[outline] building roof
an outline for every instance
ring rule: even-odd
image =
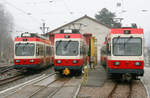
[[[86,15],[84,15],[84,16],[77,19],[71,22],[64,25],[53,30],[47,33],[52,33],[66,26],[78,21],[82,19],[87,18],[95,22],[108,28],[109,28],[109,27],[97,20],[90,17]]]

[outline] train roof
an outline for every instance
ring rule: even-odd
[[[30,38],[32,37],[21,38],[23,37],[16,37],[14,41],[17,42],[41,42],[49,44],[50,44],[52,43],[48,40],[46,40],[34,37]]]
[[[50,43],[49,39],[41,35],[33,33],[22,33],[21,36],[20,36],[15,37],[14,41],[18,42],[16,41],[25,41],[23,42],[30,41],[37,41],[46,43]]]
[[[44,40],[48,40],[49,38],[41,34],[36,33],[32,33],[24,32],[26,33],[22,33],[20,37],[25,38],[39,38]]]
[[[110,33],[113,34],[144,34],[143,29],[141,28],[135,28],[126,27],[122,28],[112,28]]]
[[[55,36],[55,38],[82,38],[83,37],[82,34],[78,33],[74,34],[75,33],[58,33],[54,34]]]

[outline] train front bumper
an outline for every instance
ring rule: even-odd
[[[143,76],[144,72],[144,69],[112,69],[108,68],[107,70],[108,74],[123,74],[127,73],[140,76]]]
[[[83,68],[82,66],[54,66],[54,70],[56,71],[60,71],[66,69],[64,68],[68,68],[70,70],[79,70]]]
[[[29,65],[14,65],[14,68],[17,69],[40,69],[41,68],[40,64],[31,64]]]

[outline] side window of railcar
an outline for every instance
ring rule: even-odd
[[[51,45],[50,50],[50,56],[54,55],[53,54],[53,47]]]
[[[85,52],[84,46],[83,44],[82,49],[82,53],[84,56],[84,50]]]
[[[36,56],[43,56],[44,54],[44,45],[38,44],[36,46]]]
[[[80,46],[80,55],[84,54],[83,53],[83,46]]]
[[[43,45],[43,49],[44,55],[45,57],[47,55],[46,50],[46,45]]]
[[[46,56],[48,56],[48,46],[44,46],[46,47]]]
[[[44,46],[40,44],[39,45],[39,55],[42,56],[44,55]]]
[[[108,42],[106,48],[107,46],[107,54],[110,55],[111,55],[111,48],[109,43]]]
[[[51,47],[51,51],[50,49],[51,53],[51,56],[55,55],[54,54],[54,47]]]
[[[52,54],[52,48],[53,47],[49,46],[49,56],[53,55]]]
[[[39,56],[40,54],[40,47],[38,43],[36,46],[36,56]]]
[[[49,54],[51,57],[52,53],[52,48],[53,47],[49,46]]]
[[[86,55],[86,47],[84,43],[83,48],[83,55]]]
[[[51,50],[50,46],[46,46],[46,56],[50,56],[51,54]]]
[[[44,45],[41,45],[41,55],[44,56]]]

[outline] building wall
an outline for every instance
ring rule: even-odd
[[[62,29],[76,29],[80,28],[81,29],[80,32],[83,33],[92,33],[94,37],[95,36],[97,39],[97,43],[98,49],[97,47],[98,51],[98,62],[100,58],[100,49],[102,45],[104,42],[106,36],[109,32],[110,30],[111,29],[94,21],[88,18],[83,18],[83,19],[76,21],[76,22],[61,28],[53,32],[54,33],[60,33],[58,32]]]

